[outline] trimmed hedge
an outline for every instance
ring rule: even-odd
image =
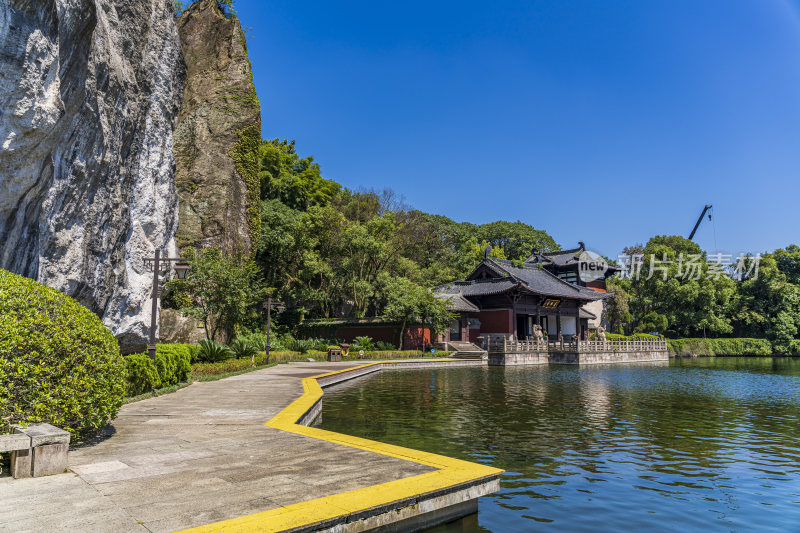
[[[643,339],[647,340],[652,339],[657,339],[662,338],[648,333],[635,333],[629,336],[607,332],[605,334],[607,340],[632,340]],[[593,333],[592,335],[597,335]]]
[[[158,344],[156,347],[156,353],[173,354],[184,356],[187,356],[190,362],[193,363],[197,362],[199,351],[200,353],[200,346],[196,344],[186,344],[174,343],[172,344]]]
[[[769,356],[773,354],[773,347],[769,340],[748,338],[720,338],[714,339],[692,338],[667,339],[668,349],[671,355],[682,356],[708,356],[721,355],[744,356]]]
[[[155,361],[151,359],[147,353],[133,354],[125,357],[127,384],[127,396],[135,396],[164,387],[188,381],[192,367],[191,362],[191,350],[187,348],[193,346],[176,344],[172,345],[166,344],[164,345],[157,345]]]
[[[123,402],[125,387],[124,367],[116,339],[96,315],[71,298],[51,288],[24,277],[0,269],[0,433],[9,429],[9,424],[47,422],[69,431],[75,436],[102,426],[115,417]]]

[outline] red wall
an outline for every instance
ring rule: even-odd
[[[413,327],[407,327],[403,347],[405,349],[421,349],[422,327],[418,326]],[[425,340],[426,346],[430,346],[432,343],[430,328],[425,327]]]
[[[345,342],[351,343],[357,336],[366,336],[370,337],[375,341],[379,341],[388,342],[392,344],[397,345],[399,334],[398,328],[391,326],[363,327],[364,326],[341,326],[336,330],[335,337]]]
[[[334,337],[348,343],[352,343],[356,336],[366,336],[370,337],[375,341],[381,341],[390,343],[397,346],[399,335],[399,327],[391,326],[377,326],[373,327],[355,326],[340,326],[335,330]],[[419,326],[411,326],[406,329],[404,340],[404,349],[419,349],[421,346],[421,332],[422,328]],[[425,327],[425,341],[428,346],[432,344],[430,328]]]

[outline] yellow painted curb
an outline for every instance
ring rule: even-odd
[[[369,363],[358,366],[303,379],[304,394],[264,425],[269,427],[383,455],[402,459],[433,467],[438,470],[393,481],[353,490],[186,530],[193,533],[244,532],[277,532],[310,525],[398,501],[414,498],[420,495],[499,475],[503,470],[479,464],[403,447],[378,442],[296,424],[316,403],[324,395],[318,379],[384,363]]]

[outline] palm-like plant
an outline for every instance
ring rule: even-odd
[[[232,350],[228,347],[211,340],[204,340],[199,342],[200,348],[198,354],[198,360],[202,362],[219,362],[231,358],[233,354]]]
[[[306,339],[294,339],[290,344],[291,350],[296,351],[303,355],[312,349],[313,349],[314,345],[313,341]]]
[[[259,350],[255,345],[244,339],[238,338],[231,343],[230,347],[237,359],[242,358],[249,358],[253,359]]]
[[[370,351],[374,349],[373,339],[368,336],[360,336],[354,338],[354,343],[359,350]]]

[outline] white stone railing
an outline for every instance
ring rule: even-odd
[[[520,340],[504,338],[489,339],[487,348],[490,353],[560,352],[579,353],[594,352],[624,352],[647,351],[667,351],[667,345],[666,340],[660,339],[616,339],[603,341],[595,340],[586,341],[578,340],[564,340],[560,341],[546,340],[538,341],[534,339],[526,340]]]

